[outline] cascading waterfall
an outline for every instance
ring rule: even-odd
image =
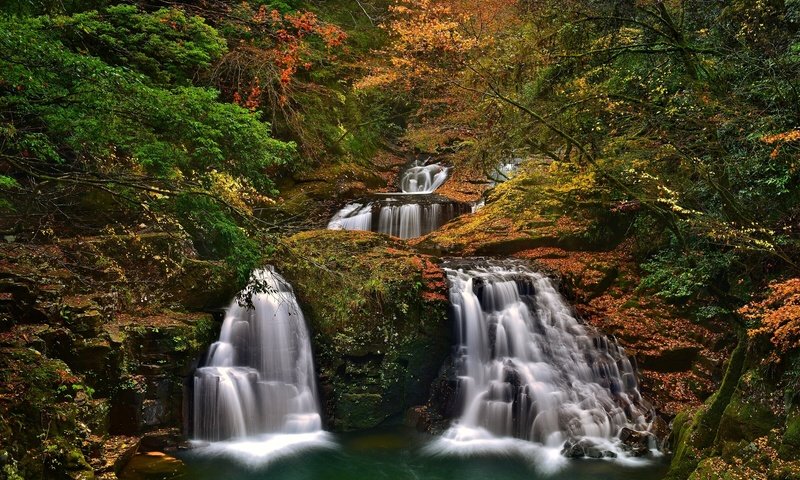
[[[400,184],[403,193],[380,195],[371,200],[350,203],[337,212],[328,223],[328,229],[339,230],[362,230],[383,233],[405,239],[418,237],[432,232],[457,216],[472,211],[470,206],[432,193],[447,180],[448,168],[437,163],[427,164],[416,160],[401,176]]]
[[[210,347],[206,365],[197,369],[194,376],[193,419],[193,435],[196,440],[215,442],[209,445],[258,456],[268,456],[293,444],[324,441],[310,340],[303,315],[289,284],[270,268],[254,272],[250,289],[256,290],[251,297],[252,308],[234,301],[227,310],[219,340]]]
[[[470,206],[439,197],[430,197],[426,200],[432,203],[411,201],[407,202],[405,198],[396,198],[388,196],[368,203],[353,203],[346,206],[335,215],[328,224],[328,229],[341,230],[362,230],[380,232],[404,239],[417,237],[430,233],[457,216],[470,211]]]
[[[373,207],[373,203],[351,203],[342,208],[329,222],[327,228],[333,230],[357,230],[368,231],[372,230]]]
[[[510,261],[484,262],[470,266],[450,264],[446,269],[457,342],[456,360],[459,377],[459,394],[463,402],[462,414],[433,449],[440,451],[479,450],[498,445],[497,440],[510,437],[527,441],[548,450],[552,461],[567,441],[586,441],[603,449],[611,456],[624,453],[617,447],[617,437],[624,427],[639,430],[648,429],[647,410],[638,389],[636,371],[618,344],[579,322],[549,279],[518,262]]]
[[[419,160],[412,163],[412,165],[402,174],[400,184],[403,193],[414,193],[421,194],[432,193],[442,185],[448,177],[449,168],[437,163],[426,164]]]

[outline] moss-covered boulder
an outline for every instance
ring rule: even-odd
[[[794,364],[796,355],[791,355],[786,359],[786,365],[770,364],[763,340],[756,337],[744,337],[732,354],[725,377],[719,389],[702,408],[693,414],[685,413],[678,415],[673,424],[674,455],[666,478],[680,480],[688,478],[698,480],[754,478],[783,479],[800,479],[800,457],[797,452],[800,447],[800,428],[795,400],[796,396],[797,372],[792,368],[785,368]]]
[[[338,430],[350,430],[375,426],[392,417],[402,415],[411,406],[422,404],[428,399],[430,385],[450,350],[450,328],[447,318],[446,283],[444,273],[431,258],[414,252],[404,243],[386,236],[368,232],[312,231],[298,234],[286,240],[273,262],[293,286],[311,329],[325,411],[331,428]]]
[[[419,246],[427,250],[453,254],[508,255],[539,247],[558,247],[570,250],[586,250],[611,247],[620,241],[630,221],[625,214],[612,214],[599,200],[592,198],[582,198],[574,185],[556,182],[547,167],[532,161],[525,163],[516,176],[487,192],[484,206],[473,214],[459,217],[442,228],[417,241]]]

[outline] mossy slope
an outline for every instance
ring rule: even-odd
[[[332,428],[342,430],[373,427],[426,401],[431,382],[448,354],[450,346],[450,329],[447,319],[447,300],[444,274],[429,257],[415,253],[402,242],[371,232],[313,231],[298,234],[288,239],[274,261],[280,271],[292,284],[310,325],[327,417]]]

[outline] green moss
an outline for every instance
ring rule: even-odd
[[[367,232],[313,231],[298,234],[288,239],[273,261],[294,288],[311,328],[326,405],[334,428],[344,430],[374,426],[391,416],[402,414],[410,406],[425,403],[430,384],[449,351],[449,326],[446,314],[446,288],[443,273],[429,258],[409,250],[406,244],[383,235]],[[360,395],[377,395],[381,402]]]
[[[778,420],[769,408],[759,403],[758,399],[745,399],[737,392],[731,399],[722,416],[717,433],[717,443],[723,443],[723,456],[727,458],[738,450],[735,446],[731,449],[725,447],[743,440],[748,442],[766,434],[775,427]]]
[[[94,478],[92,471],[78,446],[83,444],[88,430],[82,423],[83,419],[90,417],[95,408],[80,377],[76,376],[63,361],[48,358],[34,350],[23,348],[2,348],[0,352],[0,392],[6,400],[0,404],[0,441],[7,450],[9,470],[8,476],[20,475],[25,478],[62,478],[57,475],[67,474],[71,478]]]
[[[732,353],[725,375],[719,389],[693,417],[691,421],[685,416],[676,421],[673,431],[675,441],[673,446],[674,454],[665,479],[676,480],[688,478],[704,457],[704,451],[712,446],[714,440],[724,412],[730,402],[740,378],[746,356],[747,346],[747,338],[742,336],[737,346]]]
[[[379,394],[366,393],[360,394],[348,393],[341,396],[341,400],[337,403],[336,414],[337,423],[344,430],[350,430],[373,427],[386,419],[392,413],[384,407],[383,398]]]
[[[786,460],[800,460],[800,412],[794,410],[787,418],[786,427],[779,450],[779,455]]]

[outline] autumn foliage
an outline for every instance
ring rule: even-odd
[[[237,44],[226,55],[216,70],[218,79],[223,87],[233,87],[232,100],[253,111],[263,105],[273,108],[286,104],[290,98],[290,89],[300,71],[309,71],[319,58],[335,59],[335,49],[343,47],[347,37],[346,33],[338,26],[324,22],[315,13],[308,11],[296,11],[285,13],[261,5],[258,9],[244,2],[230,13],[230,26],[240,37]]]
[[[772,284],[770,294],[763,300],[751,303],[738,310],[745,318],[753,322],[756,326],[748,331],[751,338],[760,335],[769,335],[772,343],[778,352],[787,353],[800,346],[800,278],[793,278],[785,281]]]
[[[433,82],[444,79],[464,66],[470,55],[493,40],[491,33],[513,21],[515,0],[494,0],[484,1],[462,0],[397,0],[389,9],[389,20],[381,26],[389,33],[392,40],[388,50],[383,53],[389,62],[373,68],[369,75],[356,84],[357,88],[365,88],[395,84],[400,84],[409,89],[421,82]]]

